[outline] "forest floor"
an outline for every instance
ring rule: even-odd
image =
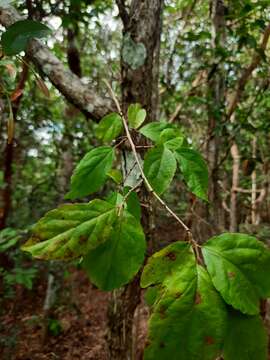
[[[17,289],[15,298],[5,303],[5,312],[1,318],[1,338],[5,340],[2,345],[2,355],[1,359],[5,360],[13,359],[20,360],[67,359],[65,360],[87,359],[106,360],[106,354],[105,334],[106,328],[106,313],[108,301],[108,294],[102,292],[92,287],[87,278],[81,271],[74,271],[70,279],[61,287],[61,291],[66,293],[67,299],[62,295],[49,316],[49,324],[52,330],[47,335],[44,329],[44,311],[43,309],[46,292],[46,282],[40,280],[40,284],[35,284],[33,291],[28,291],[19,287]],[[76,307],[69,303],[70,295],[75,280],[76,282],[77,291],[76,296]]]
[[[18,286],[14,300],[6,300],[0,319],[1,326],[0,331],[1,342],[0,347],[0,360],[7,360],[74,360],[78,359],[89,360],[108,360],[106,339],[107,321],[106,314],[109,301],[109,294],[98,290],[91,285],[86,275],[82,271],[74,270],[61,288],[62,295],[49,316],[55,320],[51,321],[52,332],[47,334],[44,332],[43,309],[46,292],[46,282],[39,280],[32,291],[28,291]],[[147,307],[143,304],[139,310],[139,323],[138,342],[141,349],[145,338],[147,315]]]

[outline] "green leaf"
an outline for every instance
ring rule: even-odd
[[[167,128],[162,131],[160,135],[159,142],[160,143],[164,144],[164,146],[171,150],[175,150],[181,147],[182,147],[185,142],[185,139],[180,130],[175,128]]]
[[[185,141],[184,137],[177,137],[173,139],[171,139],[169,140],[164,143],[164,146],[169,149],[173,151],[180,148],[181,147],[182,147],[185,142]]]
[[[139,221],[140,221],[141,217],[141,208],[140,201],[136,192],[134,191],[132,191],[126,199],[126,207],[127,211],[131,214]],[[131,188],[132,187],[126,186],[123,191],[123,195],[127,195]]]
[[[112,230],[113,225],[117,218],[117,210],[115,206],[105,201],[96,199],[86,204],[69,204],[63,205],[56,209],[49,212],[34,226],[32,236],[21,249],[30,252],[32,256],[41,259],[48,259],[52,260],[65,259],[72,259],[84,255],[90,250],[98,246],[107,240]]]
[[[142,127],[139,131],[142,134],[146,137],[150,139],[155,142],[157,142],[159,141],[161,132],[165,129],[170,128],[173,126],[168,123],[164,122],[152,122]]]
[[[162,145],[158,147],[151,149],[147,152],[144,161],[144,171],[147,178],[153,188],[158,194],[162,194],[169,186],[175,174],[176,168],[176,161],[174,156],[172,152],[167,148]]]
[[[39,22],[31,20],[22,20],[18,21],[9,27],[2,35],[1,41],[2,47],[6,55],[15,55],[27,49],[26,48],[29,40],[33,38],[43,38],[48,36],[52,31],[45,25]]]
[[[122,180],[123,180],[121,171],[120,171],[117,169],[112,169],[106,174],[117,184],[121,184]]]
[[[270,273],[270,251],[260,242],[254,237],[243,234],[226,233],[212,238],[203,246],[203,255],[210,275],[214,285],[221,294],[225,301],[236,309],[246,314],[253,315],[260,313],[259,304],[261,298],[267,298],[270,294],[270,277],[265,275]]]
[[[150,307],[152,307],[157,299],[157,298],[159,294],[161,289],[157,286],[153,286],[155,287],[149,287],[146,291],[144,297],[145,300],[147,305]]]
[[[136,274],[139,270],[144,260],[146,245],[144,233],[140,223],[130,214],[125,210],[117,219],[109,240],[87,254],[83,261],[83,267],[87,272],[92,282],[102,290],[109,291],[127,284]]]
[[[192,149],[188,148],[180,148],[175,151],[175,156],[179,164],[180,169],[190,191],[203,200],[207,200],[208,180],[208,171],[207,166],[200,153]]]
[[[177,271],[182,271],[185,267],[188,271],[188,268],[195,268],[195,258],[190,246],[187,242],[180,241],[172,244],[153,254],[149,260],[144,268],[141,279],[141,286],[144,288],[148,287],[151,285],[162,284],[169,277],[173,274],[178,277]]]
[[[139,221],[140,221],[141,215],[141,207],[139,199],[136,192],[132,191],[129,195],[125,200],[126,203],[124,205],[125,209]],[[106,200],[110,203],[114,205],[123,205],[124,201],[124,196],[125,195],[127,194],[130,189],[130,187],[125,187],[123,193],[123,195],[117,192],[114,192],[108,196]]]
[[[105,142],[110,142],[119,136],[123,129],[123,126],[121,118],[119,114],[115,113],[110,113],[112,114],[107,115],[100,121],[96,130],[96,133],[97,137]]]
[[[204,268],[196,265],[196,261],[189,244],[182,242],[176,242],[155,254],[150,259],[143,272],[141,286],[158,285],[156,292],[152,289],[148,299],[152,304],[152,313],[149,323],[149,336],[145,352],[145,360],[163,360],[167,358],[174,360],[213,360],[221,353],[227,322],[227,316],[225,304],[214,288],[208,274]]]
[[[106,197],[106,201],[113,205],[120,205],[122,204],[124,199],[123,195],[117,192],[113,192],[111,193]]]
[[[229,312],[228,330],[225,339],[224,350],[224,354],[223,356],[224,360],[267,360],[268,344],[267,333],[262,320],[259,316],[247,316],[233,310]]]
[[[139,199],[137,193],[133,191],[134,192],[131,192],[126,201],[127,203],[127,211],[133,215],[139,222],[141,218],[141,207]]]
[[[167,128],[161,131],[159,141],[162,143],[166,143],[168,141],[173,139],[177,137],[181,137],[182,135],[181,131],[179,129],[170,127],[171,128]]]
[[[140,127],[143,123],[145,120],[147,114],[145,110],[141,108],[141,105],[139,104],[131,104],[128,109],[128,119],[130,127],[136,129]]]
[[[96,148],[87,153],[77,166],[71,179],[71,188],[70,192],[66,195],[66,199],[72,199],[84,197],[99,190],[103,186],[106,181],[108,172],[111,170],[114,158],[114,149],[110,147],[105,146]]]
[[[15,246],[20,240],[21,239],[21,235],[19,231],[12,228],[4,228],[4,229],[0,231],[0,252],[4,252]]]

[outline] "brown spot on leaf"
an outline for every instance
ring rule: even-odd
[[[165,307],[161,305],[159,308],[159,313],[161,318],[164,319],[166,316],[166,308]]]
[[[202,301],[201,295],[197,292],[196,294],[195,301],[196,306],[197,305],[201,303]]]
[[[177,299],[181,297],[182,293],[181,292],[177,292],[175,295],[176,300]]]
[[[176,259],[177,258],[175,253],[174,252],[170,252],[165,256],[168,258],[172,261],[175,261]]]
[[[81,245],[85,243],[88,239],[88,236],[86,235],[80,235],[79,240],[79,244]]]
[[[65,250],[65,254],[64,255],[65,259],[68,259],[73,257],[73,253],[71,249],[70,248],[66,248]]]
[[[165,343],[164,342],[160,342],[159,346],[160,348],[164,348],[165,347]]]
[[[234,273],[236,272],[228,272],[228,277],[230,278],[234,278],[236,274]]]
[[[151,344],[150,340],[148,340],[150,339],[146,340],[145,347],[149,347]]]
[[[213,338],[209,336],[207,336],[206,338],[205,336],[205,341],[207,345],[213,345],[215,342]]]

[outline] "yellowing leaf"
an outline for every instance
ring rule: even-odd
[[[162,360],[166,359],[181,360],[214,360],[221,354],[227,323],[227,316],[225,304],[213,286],[207,272],[203,267],[196,265],[195,259],[189,245],[184,242],[176,242],[156,253],[150,259],[143,272],[141,283],[143,287],[151,285],[152,292],[148,297],[152,306],[152,314],[149,321],[149,333],[144,356],[144,360]]]
[[[69,204],[63,205],[56,209],[49,212],[34,226],[31,237],[22,248],[23,250],[31,253],[33,257],[41,259],[59,260],[62,259],[72,259],[87,254],[88,251],[98,246],[108,239],[110,235],[117,217],[117,211],[116,207],[107,202],[100,200],[94,200],[87,204]]]

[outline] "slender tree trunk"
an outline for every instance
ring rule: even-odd
[[[219,185],[218,186],[219,175],[218,170],[219,172],[218,166],[220,150],[220,134],[218,134],[222,121],[224,106],[225,82],[224,69],[222,68],[222,64],[213,64],[213,68],[216,67],[211,79],[209,81],[209,89],[211,100],[208,113],[208,131],[207,156],[209,171],[209,199],[211,208],[208,216],[208,220],[214,227],[217,231],[221,227],[222,219],[222,210]],[[212,46],[214,50],[225,45],[225,5],[223,0],[212,0],[210,3],[210,8],[212,24]]]
[[[238,191],[237,190],[239,187],[239,182],[240,160],[239,149],[235,140],[233,140],[233,143],[231,147],[231,154],[233,163],[232,164],[232,183],[231,187],[230,204],[230,210],[229,214],[230,220],[230,232],[237,232],[238,228],[237,206],[237,195]],[[230,120],[233,124],[235,121],[235,114],[233,114]]]
[[[239,186],[239,177],[240,159],[238,145],[234,142],[231,148],[231,153],[233,161],[232,170],[232,183],[230,201],[230,232],[237,232],[238,228],[237,207],[237,189]]]
[[[256,167],[255,167],[251,175],[252,186],[251,193],[251,223],[255,225],[257,224],[257,180]],[[252,142],[252,156],[254,160],[255,162],[256,160],[256,156],[257,144],[257,140],[255,135]]]
[[[0,224],[0,230],[4,229],[6,225],[6,223],[11,206],[11,192],[12,186],[11,188],[12,180],[12,167],[14,151],[13,147],[13,143],[7,143],[5,149],[5,153],[4,158],[5,156],[4,169],[4,184],[5,184],[4,188],[2,192],[2,203],[3,203],[1,211]]]
[[[14,155],[14,146],[13,141],[9,142],[7,141],[6,143],[4,157],[4,182],[5,186],[2,192],[2,208],[0,212],[0,230],[5,228],[10,211],[11,207],[12,199],[12,177],[13,173],[12,171]],[[16,88],[15,92],[18,92],[24,89],[25,83],[27,79],[28,74],[28,70],[27,66],[23,65],[21,74],[20,79]],[[15,128],[16,119],[19,108],[22,95],[19,95],[12,105],[12,109],[14,122],[14,126]]]
[[[121,70],[122,108],[125,113],[130,103],[140,103],[147,111],[147,121],[151,121],[156,120],[158,109],[159,56],[162,21],[163,0],[133,0],[128,11],[124,1],[118,0],[119,11],[123,22],[123,40],[121,60]],[[134,314],[137,307],[140,302],[141,295],[141,291],[139,283],[139,275],[133,281],[122,290],[114,292],[111,305],[109,311],[109,347],[110,359],[121,360],[135,360],[136,344],[133,344],[133,334]],[[149,199],[145,189],[142,189],[140,196],[141,200],[149,206],[143,208],[142,215],[142,224],[149,244],[151,230],[150,221],[150,210]],[[144,140],[137,135],[133,134],[136,145],[145,145]]]

